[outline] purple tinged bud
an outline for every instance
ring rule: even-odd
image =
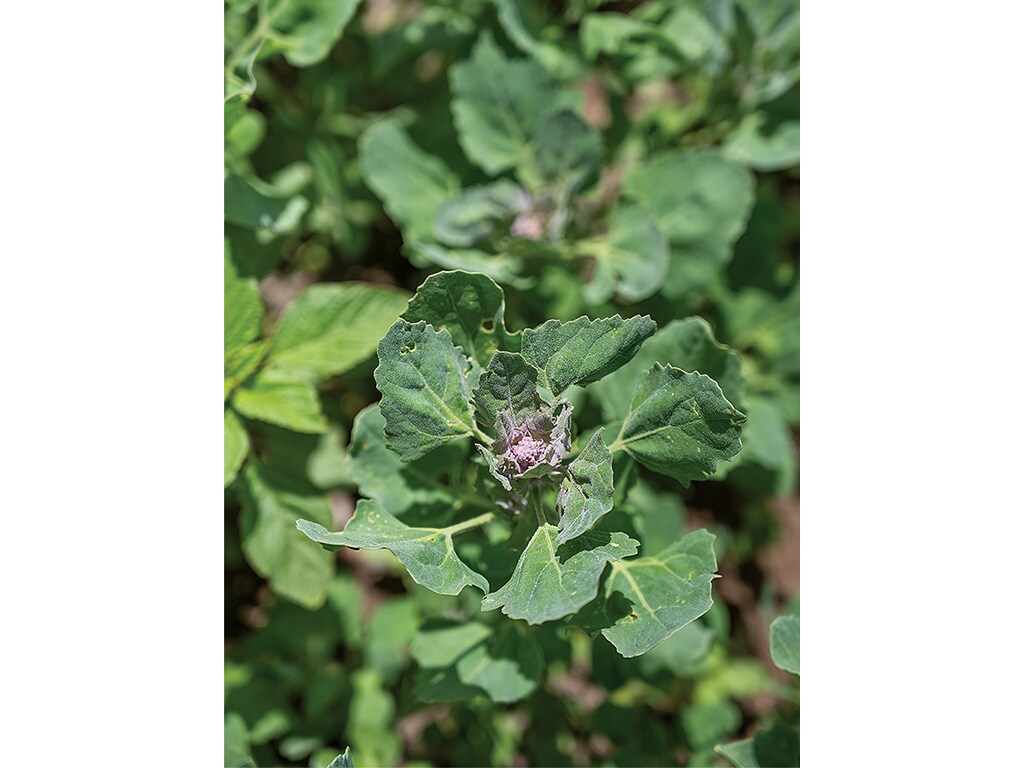
[[[497,427],[498,435],[493,447],[497,460],[497,468],[505,477],[520,478],[529,473],[531,477],[548,474],[560,464],[570,447],[569,423],[572,409],[571,404],[565,404],[555,420],[547,413],[530,414],[518,423],[513,415],[507,412],[500,412]]]

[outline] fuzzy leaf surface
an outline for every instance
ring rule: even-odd
[[[402,316],[409,322],[425,321],[437,330],[448,330],[455,345],[461,347],[466,355],[472,357],[480,367],[486,367],[495,351],[501,347],[518,348],[519,337],[506,331],[504,321],[505,303],[503,291],[489,276],[479,273],[456,271],[444,271],[429,276],[416,292]]]
[[[613,479],[612,456],[602,438],[603,428],[599,428],[581,452],[570,464],[561,485],[558,497],[559,525],[560,530],[556,538],[558,545],[581,535],[593,527],[597,520],[612,509]]]
[[[494,354],[486,371],[481,375],[479,383],[473,394],[473,401],[479,421],[489,427],[496,425],[498,412],[503,411],[512,415],[519,424],[527,414],[537,412],[541,403],[537,389],[538,371],[519,354],[501,351]]]
[[[604,597],[609,603],[616,592],[631,604],[631,610],[619,618],[613,626],[602,629],[602,633],[624,657],[633,657],[644,653],[708,611],[712,605],[711,584],[717,570],[717,563],[713,547],[714,536],[704,528],[688,534],[656,556],[615,563],[604,587]]]
[[[635,391],[627,414],[613,449],[622,448],[647,468],[674,478],[686,486],[694,479],[704,479],[715,471],[719,462],[735,456],[740,450],[740,435],[745,416],[730,404],[715,381],[703,374],[685,372],[677,368],[655,364],[646,374]]]
[[[399,318],[378,345],[379,366],[373,373],[381,395],[380,408],[386,423],[385,433],[388,447],[406,461],[411,461],[438,447],[472,435],[475,431],[468,379],[469,366],[463,352],[455,346],[448,330],[436,330],[423,321],[412,324]]]
[[[486,593],[489,588],[487,581],[463,562],[454,550],[453,535],[463,529],[458,525],[441,528],[424,528],[407,526],[389,513],[376,501],[363,499],[358,502],[355,513],[342,532],[333,533],[318,523],[306,520],[297,520],[296,527],[312,540],[331,547],[345,546],[361,549],[388,549],[396,555],[416,582],[439,594],[458,595],[466,585],[475,586]]]
[[[538,527],[522,554],[508,583],[495,592],[485,595],[481,607],[485,611],[501,607],[504,614],[514,619],[524,619],[532,625],[561,618],[578,610],[597,596],[599,580],[607,562],[636,554],[638,543],[623,533],[589,532],[563,544],[557,545],[558,527],[546,523]]]
[[[554,395],[559,395],[572,384],[585,385],[598,380],[627,363],[637,352],[642,344],[657,328],[650,316],[635,316],[625,320],[617,315],[609,318],[592,320],[587,317],[582,317],[564,324],[557,320],[550,320],[539,327],[523,331],[522,356],[542,372],[544,381]]]
[[[745,403],[745,387],[739,355],[728,347],[717,342],[709,324],[701,317],[691,317],[681,320],[674,320],[657,330],[629,363],[591,386],[590,391],[600,405],[605,421],[622,420],[628,412],[633,393],[655,362],[673,366],[687,372],[703,373],[716,381],[729,401],[743,411]]]
[[[353,282],[337,284],[320,284],[309,287],[287,307],[274,334],[269,354],[271,366],[283,366],[303,373],[316,380],[345,372],[372,355],[378,342],[406,307],[408,294],[397,289]]]

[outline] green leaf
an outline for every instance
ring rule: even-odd
[[[264,369],[249,383],[235,391],[232,401],[234,408],[244,416],[301,432],[314,434],[326,432],[328,424],[322,412],[315,388],[292,371],[280,369]]]
[[[439,206],[435,215],[433,233],[435,238],[446,245],[460,247],[471,246],[498,233],[499,227],[504,221],[506,226],[511,219],[528,205],[528,199],[524,190],[516,184],[506,179],[501,179],[493,183],[469,188],[446,200]]]
[[[607,562],[636,554],[638,542],[621,533],[589,532],[563,544],[556,546],[557,526],[546,523],[539,526],[521,556],[508,583],[498,590],[484,596],[480,609],[487,611],[501,607],[504,614],[515,619],[524,619],[532,625],[561,618],[577,611],[596,597],[599,580]]]
[[[557,320],[550,320],[537,328],[523,331],[522,355],[529,362],[542,371],[545,383],[554,395],[559,395],[572,384],[584,385],[597,381],[628,362],[637,352],[644,340],[654,333],[656,325],[650,316],[636,316],[625,320],[617,315],[610,318],[591,320],[585,316],[564,324]]]
[[[696,750],[713,747],[718,740],[736,732],[742,723],[743,717],[739,708],[728,699],[696,703],[682,711],[681,720],[689,744]]]
[[[367,185],[382,201],[389,216],[401,227],[406,243],[431,238],[436,211],[443,201],[459,190],[459,180],[440,159],[428,154],[414,144],[404,129],[394,120],[385,120],[370,126],[360,137],[358,145],[360,167]]]
[[[259,243],[266,244],[278,236],[292,232],[298,227],[308,207],[308,200],[303,196],[278,190],[266,183],[252,177],[243,178],[230,172],[225,178],[224,195],[224,213],[226,222],[238,225],[252,231]]]
[[[497,702],[511,702],[521,700],[534,691],[540,682],[543,671],[543,658],[541,650],[535,639],[510,623],[503,624],[496,632],[480,622],[454,622],[447,620],[434,620],[423,627],[412,642],[412,655],[421,668],[416,677],[416,696],[425,701],[454,701],[483,696]]]
[[[560,515],[558,526],[560,530],[555,540],[559,544],[574,539],[593,527],[597,520],[612,509],[613,479],[612,456],[602,439],[603,428],[599,428],[581,452],[570,464],[560,487],[557,504]]]
[[[346,747],[345,751],[331,761],[327,768],[355,768],[351,755],[350,747]]]
[[[735,768],[761,768],[754,751],[754,739],[745,739],[724,745],[719,745],[715,747],[715,751],[729,760]]]
[[[780,669],[800,675],[800,650],[799,646],[800,616],[780,616],[771,623],[770,630],[770,650],[773,661]]]
[[[414,513],[417,519],[446,519],[467,505],[456,490],[441,482],[440,477],[443,473],[450,472],[453,464],[464,462],[465,452],[453,454],[437,451],[408,463],[386,447],[384,438],[385,422],[378,405],[374,403],[355,417],[349,450],[349,470],[362,495],[375,499],[390,513],[397,516]]]
[[[526,415],[538,412],[541,403],[537,388],[538,371],[519,354],[501,351],[495,353],[472,395],[478,421],[488,427],[496,427],[499,412],[504,411],[514,416],[517,424],[522,423]]]
[[[224,346],[225,356],[259,337],[263,313],[263,306],[259,293],[258,284],[254,278],[240,278],[231,257],[229,242],[225,240],[224,264],[225,268],[224,281]]]
[[[291,369],[317,380],[345,372],[372,355],[379,341],[405,308],[409,295],[403,291],[388,287],[360,283],[314,284],[296,298],[286,309],[274,334],[269,354],[269,364]]]
[[[438,447],[477,434],[470,402],[470,391],[467,376],[470,367],[461,349],[454,346],[449,330],[438,331],[423,321],[412,324],[399,318],[378,345],[379,365],[373,373],[381,396],[380,407],[386,423],[385,431],[387,446],[405,461],[411,461]]]
[[[265,339],[237,348],[225,356],[225,363],[224,396],[226,401],[232,392],[259,369],[269,349],[270,340]]]
[[[437,330],[448,330],[455,345],[459,347],[481,367],[486,367],[495,351],[502,347],[518,348],[519,336],[508,333],[504,323],[505,302],[503,290],[489,277],[483,274],[458,271],[446,271],[433,274],[418,288],[402,317],[409,322],[425,321]]]
[[[559,187],[566,196],[574,194],[596,179],[602,158],[602,144],[600,134],[573,110],[563,108],[546,113],[540,118],[534,132],[533,142],[535,146],[533,164],[542,183]]]
[[[726,400],[716,382],[703,374],[684,372],[676,368],[655,363],[635,390],[627,415],[612,450],[624,449],[647,468],[674,478],[685,486],[695,479],[703,479],[714,473],[719,462],[735,456],[740,450],[740,433],[745,417]]]
[[[631,203],[622,203],[611,213],[607,237],[587,240],[577,244],[577,251],[595,257],[594,274],[584,287],[584,294],[590,303],[601,303],[616,294],[629,301],[638,301],[655,293],[665,280],[669,265],[669,249],[665,237],[652,214],[641,206]]]
[[[645,653],[709,610],[712,604],[711,583],[716,576],[717,563],[713,547],[714,535],[701,528],[688,534],[656,556],[612,563],[612,569],[604,587],[605,602],[609,604],[616,593],[629,602],[632,610],[619,618],[614,625],[600,630],[622,656],[629,658]]]
[[[234,479],[242,465],[248,453],[250,443],[248,433],[236,414],[231,409],[226,409],[224,415],[224,484],[226,488]]]
[[[451,595],[459,594],[466,585],[475,586],[485,592],[489,589],[487,580],[466,566],[454,550],[453,537],[457,532],[481,525],[483,517],[492,518],[491,513],[472,520],[443,528],[419,528],[409,527],[391,515],[376,501],[363,499],[358,502],[355,513],[342,532],[332,533],[318,523],[300,519],[296,526],[312,540],[331,547],[345,546],[362,549],[388,549],[396,555],[416,582],[437,593]]]
[[[696,287],[706,284],[731,256],[733,245],[746,226],[754,201],[754,179],[749,170],[714,150],[658,153],[635,167],[624,183],[624,191],[644,205],[653,213],[672,246],[670,268],[663,290],[669,297],[677,297]]]
[[[800,155],[800,126],[798,121],[785,121],[778,126],[770,136],[765,134],[762,129],[767,117],[761,113],[747,114],[740,123],[726,139],[723,145],[723,154],[728,158],[747,165],[756,170],[766,172],[782,170],[798,164]]]
[[[330,555],[294,531],[295,521],[301,516],[327,523],[331,519],[326,496],[302,493],[288,486],[269,469],[251,460],[244,470],[240,492],[243,508],[241,521],[242,535],[242,549],[249,563],[258,574],[269,579],[271,588],[278,594],[292,600],[309,609],[317,608],[324,603],[333,571]]]
[[[555,107],[572,105],[573,97],[560,89],[541,66],[533,61],[506,58],[495,43],[490,33],[486,31],[480,35],[469,59],[453,65],[449,71],[453,98],[451,107],[460,143],[468,158],[493,177],[504,170],[519,167],[534,154],[529,142],[541,114]]]
[[[224,729],[224,764],[226,768],[255,768],[256,764],[252,757],[248,729],[242,717],[236,713],[226,713]]]
[[[397,766],[402,752],[402,747],[394,721],[396,705],[393,695],[386,689],[375,671],[366,668],[355,671],[351,676],[353,692],[343,731],[364,766]]]
[[[461,249],[449,248],[433,243],[414,243],[411,248],[412,253],[430,263],[447,270],[457,270],[480,273],[500,283],[515,287],[524,287],[530,285],[525,279],[517,277],[523,266],[522,259],[517,256],[506,253],[493,254],[477,249]]]
[[[600,405],[606,422],[622,420],[628,412],[632,394],[655,362],[671,365],[684,371],[702,373],[717,381],[728,401],[741,410],[745,407],[745,387],[739,355],[728,347],[717,342],[710,326],[703,318],[693,317],[680,320],[674,320],[657,330],[629,363],[591,386],[590,391]]]
[[[359,4],[359,0],[280,0],[269,12],[270,29],[267,37],[294,67],[309,67],[322,61],[326,58]]]
[[[528,28],[524,16],[531,8],[522,9],[523,0],[495,0],[501,26],[510,39],[518,48],[532,57],[556,77],[564,81],[576,80],[584,74],[583,64],[574,54],[563,45],[538,38],[542,33],[550,31],[551,27],[547,26],[542,30],[535,32]],[[541,27],[536,24],[532,27]]]

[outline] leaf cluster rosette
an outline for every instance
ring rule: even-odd
[[[415,582],[441,594],[456,595],[469,585],[483,590],[482,611],[495,610],[533,625],[577,615],[573,626],[606,636],[624,656],[643,654],[709,610],[716,564],[712,535],[706,531],[691,532],[656,555],[636,559],[642,541],[608,523],[615,491],[613,460],[621,453],[624,467],[635,465],[686,483],[707,477],[739,451],[743,416],[709,375],[645,359],[640,350],[657,330],[649,316],[550,321],[516,334],[505,329],[503,291],[485,275],[456,271],[431,275],[378,345],[377,384],[382,401],[356,418],[353,475],[366,495],[343,531],[334,534],[315,521],[298,521],[299,530],[325,547],[386,548],[397,556]],[[617,378],[605,391],[629,394],[613,398],[609,422],[573,444],[573,406],[566,397],[571,389]],[[383,438],[363,460],[369,425],[383,422]],[[690,345],[704,352],[729,351],[706,345]],[[388,466],[394,481],[380,477],[379,467]],[[434,500],[450,499],[441,512]],[[732,370],[716,357],[717,370]]]

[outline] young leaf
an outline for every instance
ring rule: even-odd
[[[326,768],[355,768],[351,755],[350,747],[346,747],[345,751],[332,760]]]
[[[316,391],[312,385],[291,371],[282,369],[265,369],[256,376],[251,383],[236,390],[231,403],[239,413],[248,417],[304,433],[324,433],[327,429],[327,422],[322,412]]]
[[[382,397],[380,407],[386,423],[385,431],[388,447],[406,461],[411,461],[440,446],[476,434],[470,399],[467,361],[461,350],[454,346],[450,332],[445,330],[438,331],[423,321],[412,324],[399,318],[378,345],[379,365],[373,374]]]
[[[593,527],[597,520],[612,509],[613,479],[612,456],[602,439],[603,428],[599,428],[585,447],[569,466],[560,488],[557,505],[560,514],[558,535],[555,540],[560,544],[577,537]]]
[[[225,488],[234,480],[248,453],[250,443],[248,433],[236,414],[230,409],[226,409],[224,415],[224,482]]]
[[[690,533],[656,556],[612,563],[612,569],[604,588],[606,602],[617,592],[631,604],[631,609],[612,626],[602,629],[602,634],[612,643],[622,656],[629,658],[644,653],[708,611],[712,605],[711,582],[716,577],[717,563],[713,547],[714,536],[704,528]]]
[[[537,389],[538,371],[519,354],[500,351],[494,354],[486,371],[481,375],[479,383],[473,394],[473,401],[479,422],[492,428],[496,424],[499,412],[504,412],[513,417],[516,424],[522,423],[526,416],[539,410],[540,400]]]
[[[424,152],[413,143],[403,128],[395,120],[386,120],[369,126],[359,139],[359,162],[366,184],[383,202],[388,215],[401,227],[406,243],[431,238],[435,213],[442,202],[460,189],[458,178],[437,158]]]
[[[409,322],[425,321],[438,330],[446,329],[450,332],[454,344],[459,347],[481,367],[486,367],[495,351],[500,348],[517,349],[519,340],[518,335],[509,334],[504,323],[505,304],[503,291],[492,279],[484,274],[458,271],[445,271],[430,275],[417,290],[402,317]]]
[[[345,546],[363,549],[388,549],[396,555],[416,582],[438,594],[457,595],[467,585],[475,586],[486,593],[490,587],[483,577],[466,566],[454,550],[453,536],[460,531],[479,526],[494,516],[490,513],[465,522],[443,528],[419,528],[409,527],[391,515],[376,501],[363,499],[358,502],[355,513],[342,532],[332,533],[322,525],[308,520],[298,520],[296,526],[312,540],[331,547]]]
[[[338,284],[320,284],[309,287],[287,307],[274,334],[269,353],[269,365],[289,368],[317,380],[345,372],[373,354],[379,340],[403,311],[409,297],[405,292],[388,287],[351,282]]]
[[[788,168],[799,163],[800,151],[800,126],[798,121],[787,121],[780,124],[769,137],[761,129],[767,117],[762,113],[747,114],[726,139],[723,145],[723,152],[728,158],[747,165],[756,170],[763,171],[776,171]]]
[[[224,270],[224,349],[226,357],[232,352],[254,340],[259,336],[263,312],[263,307],[256,280],[252,278],[240,278],[231,259],[229,243],[225,239]]]
[[[770,626],[770,652],[775,665],[786,671],[800,675],[800,650],[799,646],[800,616],[787,616],[777,617]]]
[[[590,392],[601,406],[602,414],[607,421],[622,420],[628,412],[631,395],[654,363],[658,362],[676,367],[683,371],[703,373],[717,382],[728,400],[740,410],[744,410],[745,387],[739,355],[728,347],[717,342],[708,323],[701,317],[692,317],[681,320],[674,320],[657,330],[629,363],[591,386]]]
[[[726,400],[716,382],[703,374],[684,372],[676,368],[655,363],[638,385],[618,437],[611,447],[612,451],[623,449],[647,468],[674,478],[687,487],[693,479],[704,479],[714,472],[719,462],[735,456],[740,449],[740,432],[746,417]]]
[[[636,316],[625,320],[617,315],[610,318],[591,320],[585,316],[564,324],[557,320],[550,320],[537,328],[523,331],[522,356],[542,372],[544,382],[556,397],[572,384],[584,385],[597,381],[625,364],[636,354],[644,340],[654,333],[657,326],[649,316]]]
[[[480,35],[469,59],[453,65],[449,71],[453,99],[451,107],[460,143],[468,158],[493,177],[504,170],[521,166],[531,155],[530,138],[541,114],[557,106],[571,106],[574,97],[559,89],[540,65],[531,60],[507,59],[488,31]]]
[[[478,622],[460,623],[442,620],[425,625],[413,640],[411,654],[421,668],[416,677],[416,696],[425,701],[456,701],[483,695],[496,702],[511,702],[520,700],[535,690],[543,674],[543,657],[540,647],[532,637],[519,631],[514,625],[507,623],[496,631]]]
[[[578,610],[596,597],[601,574],[607,562],[636,554],[638,542],[621,533],[589,532],[556,547],[558,527],[546,523],[539,526],[522,554],[508,583],[498,590],[484,596],[480,609],[487,611],[501,607],[504,614],[515,619],[524,619],[532,625],[561,618]]]
[[[290,599],[309,609],[314,609],[323,604],[333,570],[330,556],[319,547],[294,533],[293,527],[300,516],[326,522],[330,520],[330,511],[324,495],[309,495],[287,486],[268,469],[254,461],[250,461],[243,473],[244,482],[239,485],[243,511],[241,520],[243,553],[255,571],[268,579],[274,592]]]

